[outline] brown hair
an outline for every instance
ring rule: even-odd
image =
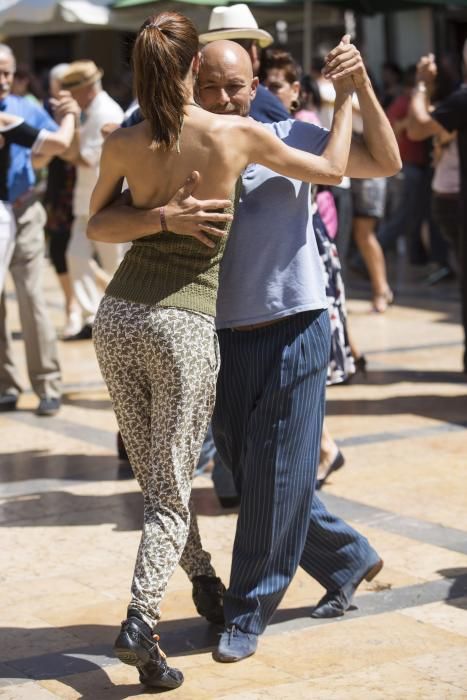
[[[267,77],[268,70],[273,69],[283,70],[284,72],[285,79],[291,84],[300,80],[299,75],[299,67],[293,58],[291,54],[281,49],[266,49],[261,56],[261,60],[260,81],[263,82]]]
[[[175,12],[164,12],[156,16],[149,16],[142,25],[134,45],[132,59],[134,75],[135,90],[142,114],[150,125],[152,138],[151,149],[161,146],[169,150],[176,147],[183,122],[184,106],[187,96],[184,82],[193,59],[198,50],[198,33],[192,22],[184,16]]]

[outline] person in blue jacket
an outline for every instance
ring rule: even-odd
[[[33,390],[39,398],[37,414],[43,416],[55,415],[60,408],[61,396],[60,382],[61,378],[55,330],[49,318],[42,283],[42,270],[45,247],[44,227],[46,220],[45,211],[38,199],[35,188],[36,180],[31,161],[31,149],[13,143],[10,150],[10,161],[7,180],[8,198],[15,215],[17,230],[16,241],[10,265],[10,270],[15,284],[26,354],[28,373]],[[25,98],[12,95],[11,91],[16,65],[14,54],[8,45],[0,44],[0,111],[23,118],[32,128],[56,131],[58,126],[45,110]],[[17,401],[22,389],[19,374],[13,356],[11,336],[7,328],[5,297],[3,293],[0,304],[0,411],[11,411],[16,409]]]

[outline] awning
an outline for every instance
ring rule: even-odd
[[[290,1],[286,0],[252,0],[254,1],[247,4],[254,6],[261,6],[272,7],[286,5],[295,5],[298,7],[304,3],[299,0],[294,0]],[[181,5],[185,4],[203,6],[214,6],[229,5],[234,3],[234,0],[175,0]],[[120,9],[141,6],[149,4],[156,4],[159,0],[118,0],[111,6],[115,9]],[[324,4],[330,0],[323,0]]]
[[[140,6],[148,4],[156,4],[158,0],[118,0],[112,5],[113,9],[120,9],[132,7]],[[191,4],[205,6],[216,6],[232,4],[230,0],[182,0],[183,4]]]
[[[370,15],[394,11],[400,11],[427,8],[435,6],[441,6],[445,8],[449,6],[458,7],[467,7],[467,0],[372,0],[313,0],[313,2],[327,4],[331,4],[339,7]]]
[[[106,5],[110,5],[110,1],[102,0],[99,4],[86,0],[0,0],[0,26],[3,30],[6,23],[45,23],[55,21],[100,26],[109,24],[110,10]]]
[[[433,6],[442,6],[467,7],[467,0],[423,0],[312,0],[318,4],[331,4],[366,14],[375,14],[385,12],[400,10],[407,10]],[[255,0],[247,4],[254,6],[261,6],[302,5],[304,1],[296,0]],[[147,4],[156,4],[157,0],[118,0],[113,4],[113,8],[120,9],[139,6]],[[182,3],[206,6],[226,5],[231,4],[232,0],[182,0]]]

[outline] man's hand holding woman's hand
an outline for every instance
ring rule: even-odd
[[[174,234],[194,237],[209,248],[215,247],[215,243],[205,234],[209,234],[220,238],[226,235],[222,229],[217,228],[213,224],[224,224],[232,220],[232,214],[221,211],[232,207],[232,202],[228,200],[215,199],[209,200],[199,200],[194,197],[193,193],[199,183],[200,175],[198,171],[193,171],[184,184],[164,207],[165,218],[168,230]],[[132,206],[132,201],[130,190],[125,190],[115,203],[125,206]],[[156,230],[160,222],[160,206],[146,212],[150,218],[154,217],[152,230]]]
[[[194,197],[193,193],[199,183],[200,173],[195,170],[164,208],[167,228],[175,234],[191,236],[197,239],[205,245],[211,248],[215,247],[215,243],[205,233],[219,237],[223,237],[226,233],[212,224],[232,221],[232,215],[221,210],[232,207],[231,200],[199,200]]]

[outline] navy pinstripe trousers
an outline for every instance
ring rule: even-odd
[[[280,602],[298,566],[302,567],[330,591],[343,585],[371,551],[367,540],[340,519],[330,514],[314,493],[325,401],[325,386],[330,347],[330,330],[328,312],[319,310],[304,312],[291,316],[276,324],[249,331],[220,330],[221,368],[218,380],[216,403],[212,424],[216,446],[223,461],[232,471],[241,502],[234,545],[230,585],[224,600],[226,624],[235,624],[244,631],[259,634],[263,632]]]

